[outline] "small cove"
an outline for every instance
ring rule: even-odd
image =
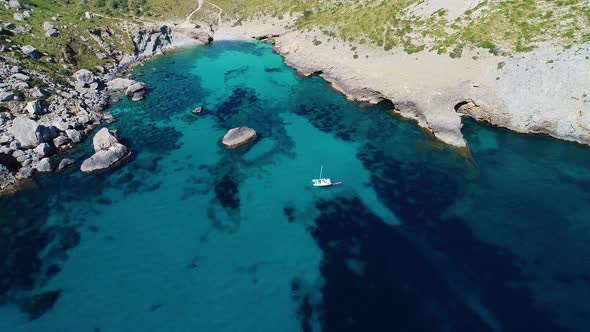
[[[370,106],[349,102],[318,77],[299,78],[266,43],[220,42],[207,47],[188,48],[150,61],[133,72],[152,89],[146,100],[136,103],[124,100],[108,109],[118,120],[107,127],[117,129],[134,155],[116,170],[86,176],[77,169],[35,178],[34,185],[18,194],[0,198],[1,247],[0,252],[0,331],[274,331],[278,325],[285,331],[387,331],[393,330],[436,331],[585,331],[590,324],[590,217],[590,149],[544,137],[526,136],[464,120],[464,134],[472,153],[472,161],[434,143],[414,123],[391,116],[385,105]],[[254,128],[260,137],[254,145],[234,151],[224,150],[219,141],[228,128],[245,125]],[[34,317],[21,308],[29,296],[58,290],[59,295],[49,309]],[[320,191],[310,185],[323,163],[327,175],[345,185]],[[91,138],[67,154],[79,162],[91,152]],[[197,117],[190,113],[195,106],[205,106],[205,114]]]

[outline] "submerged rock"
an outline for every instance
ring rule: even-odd
[[[233,149],[250,142],[256,138],[256,132],[252,128],[246,127],[240,127],[236,128],[232,128],[223,136],[222,143],[227,147]]]
[[[75,162],[73,159],[65,158],[61,160],[58,166],[58,171],[61,171],[66,168],[74,164]]]
[[[20,308],[29,315],[30,319],[34,320],[39,318],[52,308],[58,299],[60,295],[60,291],[51,291],[40,294],[34,295],[22,301]]]

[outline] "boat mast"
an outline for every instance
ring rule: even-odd
[[[322,164],[321,167],[319,179],[321,179],[322,178],[323,166]]]

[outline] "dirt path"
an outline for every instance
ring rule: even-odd
[[[185,24],[191,23],[190,22],[191,17],[201,9],[204,2],[204,0],[198,0],[198,4],[197,8],[188,15],[185,19]]]

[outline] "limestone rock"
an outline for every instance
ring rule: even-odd
[[[41,125],[30,119],[21,116],[16,118],[13,122],[11,127],[8,128],[8,132],[15,137],[16,140],[21,144],[22,148],[33,148],[41,143],[50,141],[51,140],[59,135],[59,131],[54,127],[48,127]]]
[[[22,81],[27,81],[31,78],[25,74],[19,73],[18,72],[10,76],[11,78]]]
[[[102,129],[98,131],[95,135],[93,139],[93,145],[95,152],[108,149],[116,143],[118,143],[118,142],[117,138],[113,135],[111,133],[107,128],[102,128]]]
[[[38,115],[42,113],[42,110],[41,103],[39,100],[35,100],[28,103],[27,104],[25,110],[31,115]]]
[[[142,100],[144,96],[147,92],[147,88],[144,82],[137,82],[128,87],[125,92],[126,96],[131,97],[133,101],[137,101]]]
[[[92,156],[84,161],[81,166],[81,170],[87,173],[106,169],[113,165],[122,159],[129,155],[129,151],[124,145],[120,144],[114,135],[106,128],[102,128],[93,138],[93,145],[96,153]]]
[[[131,79],[120,78],[116,78],[106,83],[109,91],[113,91],[113,92],[126,90],[126,89],[137,82]]]
[[[70,138],[74,143],[78,143],[81,142],[82,138],[82,136],[79,131],[78,131],[74,129],[67,129],[65,132],[69,139]]]
[[[5,134],[1,134],[3,135],[0,135],[0,145],[10,143],[12,140],[10,136]]]
[[[232,149],[248,143],[256,138],[256,132],[252,128],[246,127],[240,127],[236,128],[232,128],[223,136],[222,142],[225,146]]]
[[[49,22],[47,22],[47,21],[43,23],[43,27],[44,31],[47,31],[51,29],[54,29],[55,27],[53,23]]]
[[[49,156],[53,151],[53,148],[47,143],[41,143],[33,150],[38,156],[43,157]]]
[[[21,47],[21,50],[25,55],[34,59],[38,59],[41,58],[42,54],[34,47],[30,45],[26,45]]]
[[[13,100],[14,96],[15,95],[11,92],[7,91],[0,91],[0,102],[5,102]]]
[[[76,80],[76,83],[79,84],[84,85],[82,86],[88,85],[94,82],[95,78],[94,74],[90,71],[85,69],[82,69],[73,74]]]
[[[13,9],[21,9],[23,8],[19,1],[15,0],[11,0],[8,2],[8,6]]]
[[[86,173],[95,172],[93,171],[103,170],[108,168],[127,156],[129,153],[126,147],[120,143],[116,143],[105,150],[101,150],[97,152],[92,156],[84,161],[81,166],[81,170]]]
[[[38,135],[39,129],[39,125],[34,121],[30,119],[22,117],[17,117],[13,122],[12,126],[8,128],[8,132],[14,136],[16,140],[18,140],[23,147],[31,148],[36,146],[41,142]]]
[[[24,21],[24,15],[23,17],[22,13],[14,13],[13,15],[13,19],[17,21]]]
[[[59,35],[59,31],[57,29],[53,28],[54,29],[50,29],[45,32],[45,36],[48,37],[58,37]]]
[[[71,141],[68,137],[60,135],[54,139],[53,140],[54,145],[57,147],[60,147],[69,144]]]
[[[37,171],[42,172],[50,172],[53,170],[53,166],[49,158],[43,158],[34,166]]]

